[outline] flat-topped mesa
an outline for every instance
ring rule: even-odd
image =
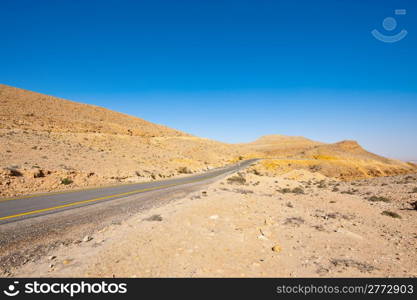
[[[255,141],[247,144],[241,144],[240,146],[244,148],[249,152],[256,152],[260,155],[264,157],[286,157],[290,156],[295,155],[300,152],[310,149],[323,144],[319,142],[311,140],[307,138],[298,136],[272,135],[263,136]]]
[[[326,176],[343,180],[351,180],[382,176],[389,176],[402,174],[417,173],[417,167],[411,164],[377,155],[366,150],[355,141],[351,140],[345,140],[331,144],[319,143],[300,137],[272,136],[268,136],[250,144],[251,148],[265,154],[264,160],[259,162],[255,168],[256,173],[271,176],[275,176],[288,173],[294,170],[299,170],[311,172]]]
[[[366,160],[370,160],[378,162],[389,163],[394,161],[378,155],[377,155],[366,150],[356,141],[350,140],[346,140],[338,142],[331,144],[323,144],[303,152],[304,157],[308,158],[323,159],[329,160],[330,159],[342,159],[348,161],[360,160],[364,161]]]
[[[338,142],[334,144],[336,146],[347,151],[355,151],[360,150],[365,151],[359,144],[357,141],[351,140],[344,140],[339,142]]]
[[[276,134],[272,134],[274,135],[268,135],[262,136],[250,144],[264,144],[285,143],[297,143],[316,144],[322,144],[322,143],[300,136],[291,136]]]

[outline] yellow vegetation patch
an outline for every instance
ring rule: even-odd
[[[302,165],[307,166],[316,164],[315,163],[315,162],[310,160],[292,159],[269,159],[267,160],[263,160],[261,161],[261,165],[268,170],[274,170],[279,169],[283,167],[286,167],[291,166],[295,164],[298,165]]]
[[[314,155],[313,158],[317,160],[337,160],[340,159],[334,156],[324,155],[318,154],[320,155]]]
[[[388,176],[398,174],[403,174],[409,172],[406,168],[394,167],[391,165],[372,160],[352,159],[338,159],[334,157],[326,156],[314,159],[266,159],[261,161],[253,167],[258,173],[273,176],[282,175],[295,170],[303,170],[324,175],[324,176],[346,180],[351,180],[383,176]]]

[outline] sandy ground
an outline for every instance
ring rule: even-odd
[[[417,200],[417,175],[376,178],[347,183],[328,179],[308,172],[298,171],[279,177],[258,176],[251,173],[244,173],[240,176],[234,175],[212,184],[202,191],[195,192],[182,199],[136,215],[118,225],[111,225],[75,245],[61,246],[38,261],[30,262],[13,272],[13,276],[128,277],[335,277],[376,277],[417,277],[417,212],[410,203]],[[398,218],[393,217],[384,212],[398,213]]]

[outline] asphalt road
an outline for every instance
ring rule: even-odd
[[[205,173],[196,175],[167,180],[142,183],[128,184],[106,187],[51,193],[28,195],[17,197],[0,199],[0,224],[8,223],[35,217],[47,214],[51,214],[71,209],[94,204],[97,205],[111,200],[120,199],[129,196],[154,191],[163,191],[175,186],[187,185],[192,183],[208,181],[216,177],[232,173],[245,168],[257,160],[253,159],[240,162],[230,166],[209,171]]]

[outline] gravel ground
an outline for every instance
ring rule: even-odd
[[[164,205],[183,197],[196,190],[200,189],[214,180],[174,187],[160,191],[154,191],[119,199],[57,213],[6,224],[0,225],[0,276],[6,277],[13,276],[12,270],[29,263],[35,263],[57,248],[80,244],[84,238],[90,236],[106,227],[114,225],[118,226],[125,220],[140,212]]]
[[[12,270],[12,276],[127,277],[417,277],[417,213],[412,204],[417,198],[414,190],[417,186],[417,175],[389,177],[351,182],[343,182],[317,177],[312,173],[298,174],[297,180],[280,177],[259,176],[247,173],[242,173],[213,183],[165,205],[140,211],[118,224],[103,226],[83,242],[64,245],[51,249],[35,263],[30,261],[18,268]]]

